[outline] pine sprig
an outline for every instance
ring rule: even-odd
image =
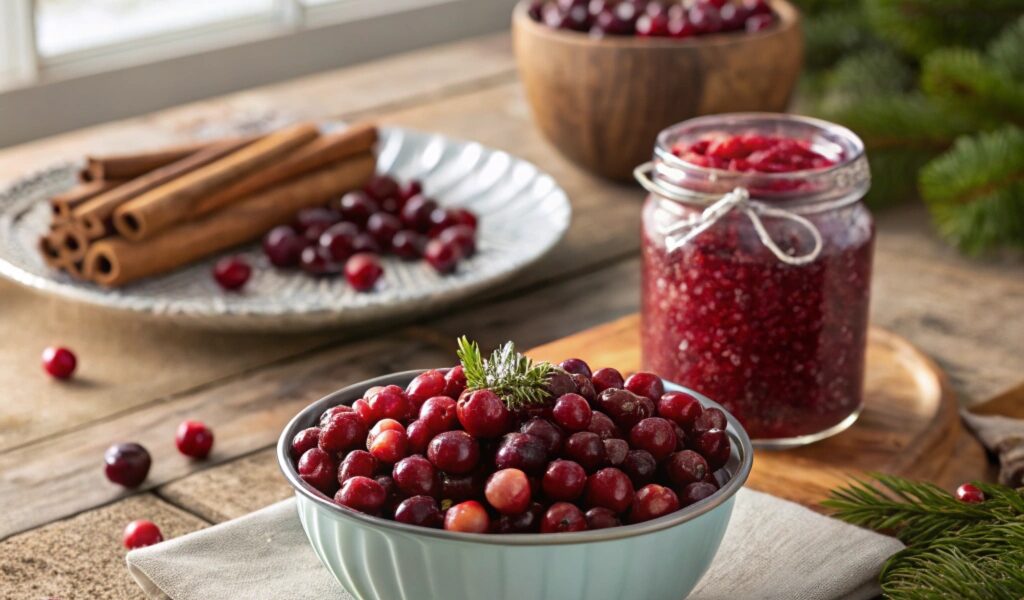
[[[980,121],[989,123],[989,127],[1004,122],[1024,124],[1024,81],[1015,81],[1011,72],[1000,66],[977,51],[959,48],[951,48],[933,51],[922,62],[921,86],[926,93],[956,109],[971,111]]]
[[[495,349],[489,357],[485,359],[477,343],[470,341],[463,335],[458,341],[457,354],[465,372],[468,390],[488,389],[500,396],[511,411],[530,405],[541,404],[550,399],[550,393],[547,388],[549,377],[555,367],[546,362],[535,363],[527,357],[517,352],[512,342],[507,342]]]

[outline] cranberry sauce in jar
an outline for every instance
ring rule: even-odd
[[[760,113],[710,116],[690,120],[661,132],[649,176],[638,176],[651,192],[643,211],[642,343],[644,368],[716,399],[736,415],[762,447],[805,444],[841,431],[856,419],[862,400],[874,231],[872,217],[861,201],[871,182],[862,142],[847,129],[822,121],[788,115]]]

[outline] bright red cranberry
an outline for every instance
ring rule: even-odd
[[[577,462],[588,472],[592,472],[605,464],[606,460],[604,444],[599,436],[590,432],[578,432],[573,434],[566,440],[563,450],[563,456]]]
[[[297,471],[301,479],[326,495],[331,495],[337,487],[338,466],[332,455],[317,447],[306,451],[300,458],[297,464]]]
[[[587,429],[590,423],[592,412],[589,404],[585,398],[575,393],[568,393],[558,398],[554,405],[553,412],[553,417],[556,423],[566,430],[572,432],[582,431]]]
[[[324,411],[321,416],[318,423],[319,427],[323,427],[328,421],[341,414],[354,412],[353,407],[348,405],[337,405]]]
[[[772,27],[775,21],[774,16],[769,14],[749,15],[744,24],[745,30],[749,33],[754,33],[766,30]]]
[[[677,442],[674,425],[668,420],[657,417],[651,417],[642,420],[630,430],[630,439],[632,447],[650,452],[656,461],[660,461],[668,457],[676,448]]]
[[[463,394],[457,403],[457,412],[458,418],[464,429],[472,435],[478,437],[495,437],[502,434],[507,428],[509,420],[509,411],[499,396],[490,390],[477,390]]]
[[[346,279],[351,286],[358,291],[366,291],[371,290],[384,272],[376,255],[369,253],[359,253],[350,257],[345,263],[344,271]]]
[[[269,261],[276,267],[285,268],[297,266],[302,251],[307,244],[306,240],[291,227],[287,225],[283,225],[274,228],[265,235],[262,242],[262,248]]]
[[[703,409],[699,401],[691,395],[680,392],[669,392],[664,394],[658,402],[657,413],[662,417],[674,422],[685,430],[691,429],[697,417],[701,415]]]
[[[231,291],[240,289],[250,278],[252,271],[251,267],[245,259],[239,256],[221,258],[214,266],[213,275],[215,280],[223,289]]]
[[[378,201],[400,196],[401,193],[399,185],[392,177],[382,174],[376,174],[364,186],[363,191],[371,198]]]
[[[387,495],[383,486],[375,480],[364,476],[355,476],[345,481],[335,496],[335,501],[341,505],[363,513],[374,514],[384,505]]]
[[[731,444],[728,436],[724,430],[718,429],[711,429],[698,435],[695,440],[694,449],[707,459],[711,471],[715,471],[724,466],[729,460],[731,453]]]
[[[314,240],[325,230],[332,225],[340,221],[341,217],[340,213],[331,209],[319,207],[302,209],[297,215],[294,227],[297,233],[309,239]],[[306,235],[308,231],[316,231],[316,237],[311,237]]]
[[[612,466],[620,466],[624,461],[630,449],[629,443],[622,439],[614,438],[610,438],[602,440],[605,447],[605,452],[608,464]]]
[[[458,246],[453,243],[447,242],[440,239],[433,239],[427,242],[423,255],[423,258],[438,272],[444,274],[450,273],[454,271],[461,256],[461,252]]]
[[[605,507],[595,507],[588,510],[585,515],[588,526],[588,529],[602,529],[620,526],[621,522],[619,518],[615,512]]]
[[[400,503],[395,510],[394,519],[398,522],[424,527],[435,528],[441,527],[443,520],[442,515],[435,498],[425,495],[420,495],[407,498]]]
[[[575,505],[567,502],[557,502],[548,508],[541,522],[541,533],[557,533],[585,531],[588,527],[586,517],[582,511]]]
[[[678,499],[683,506],[688,506],[707,498],[715,493],[718,488],[713,484],[702,481],[689,484],[683,487],[678,494]]]
[[[429,229],[430,225],[429,216],[437,207],[436,202],[422,195],[417,195],[407,200],[401,210],[400,217],[407,228],[423,233]]]
[[[650,410],[646,402],[642,402],[643,398],[623,389],[609,388],[599,394],[595,404],[615,422],[621,428],[625,431],[629,431],[634,426],[642,420],[650,416]]]
[[[340,264],[344,263],[355,251],[355,240],[359,233],[358,227],[351,222],[342,222],[332,225],[321,234],[318,241],[320,252],[334,262]]]
[[[537,502],[532,502],[526,510],[516,515],[501,515],[494,524],[494,532],[503,534],[522,533],[538,533],[545,511],[545,507],[541,504]]]
[[[76,367],[77,361],[75,356],[69,349],[62,347],[55,347],[51,346],[44,349],[42,356],[42,363],[44,368],[48,374],[57,379],[67,379],[71,377]]]
[[[980,503],[985,501],[985,495],[981,489],[974,485],[969,483],[965,483],[956,488],[956,498],[961,502],[973,504]]]
[[[564,439],[564,435],[561,429],[546,419],[540,418],[533,418],[523,424],[520,428],[521,432],[537,438],[541,440],[549,457],[557,456],[561,452]]]
[[[629,519],[633,522],[641,522],[655,519],[680,509],[680,502],[675,492],[668,488],[657,484],[648,484],[637,491],[634,497]]]
[[[625,389],[639,396],[646,397],[657,403],[664,393],[664,386],[661,378],[652,373],[646,372],[637,372],[627,378],[624,383]]]
[[[651,454],[644,450],[630,450],[622,463],[620,468],[630,477],[635,487],[641,487],[653,481],[657,470],[657,462]]]
[[[363,191],[354,191],[344,194],[338,204],[341,214],[344,219],[361,227],[365,226],[368,220],[371,215],[380,211],[380,204]]]
[[[142,446],[136,443],[124,443],[114,445],[108,448],[104,453],[105,475],[109,481],[129,488],[136,487],[145,480],[151,465],[151,458],[147,450]]]
[[[672,484],[679,488],[691,483],[704,480],[711,471],[705,458],[693,450],[682,450],[671,455],[666,462],[665,470]]]
[[[378,461],[368,452],[364,450],[353,450],[346,455],[339,466],[337,478],[340,485],[349,479],[356,476],[373,477],[377,470],[378,466]]]
[[[307,246],[301,251],[299,264],[302,270],[307,274],[318,277],[336,275],[339,271],[339,266],[331,260],[330,256],[319,246]]]
[[[200,459],[206,458],[210,452],[214,441],[213,432],[202,422],[187,420],[181,423],[177,429],[175,439],[175,443],[179,452],[190,457]]]
[[[403,431],[391,429],[378,433],[368,445],[368,449],[372,455],[380,461],[385,463],[392,464],[405,457],[408,452],[408,443],[407,434]]]
[[[311,427],[302,430],[295,435],[291,443],[291,455],[295,460],[308,450],[312,448],[317,447],[320,431],[319,427]]]
[[[592,375],[591,369],[587,363],[581,359],[577,358],[570,358],[561,362],[559,365],[562,369],[571,374],[578,374],[583,375],[589,379]]]
[[[405,260],[414,260],[420,258],[422,255],[427,243],[427,238],[418,232],[411,230],[401,230],[394,235],[391,240],[390,245],[392,252],[399,257]]]
[[[603,439],[616,438],[621,437],[621,433],[618,427],[610,417],[602,412],[595,410],[592,414],[590,423],[587,430],[596,434]]]
[[[366,399],[374,413],[380,418],[388,418],[398,420],[403,420],[409,415],[411,408],[411,404],[405,392],[401,387],[394,385],[389,385],[380,389],[374,394],[367,397]]]
[[[430,441],[436,434],[428,424],[420,420],[412,421],[406,428],[406,432],[408,440],[409,452],[415,454],[425,454]]]
[[[513,432],[503,436],[494,458],[494,463],[497,469],[512,468],[520,469],[528,473],[535,474],[542,472],[547,462],[548,456],[545,443],[542,439],[526,433]]]
[[[460,208],[449,209],[449,215],[455,224],[465,226],[470,228],[474,231],[476,231],[478,227],[478,218],[474,213],[466,209]]]
[[[366,439],[366,444],[368,448],[375,438],[383,432],[391,430],[406,433],[406,429],[400,422],[395,419],[389,418],[384,418],[380,420],[370,429]]]
[[[459,430],[443,432],[435,436],[428,445],[427,455],[429,460],[439,469],[447,473],[462,475],[470,473],[476,466],[480,458],[480,449],[477,440],[467,432]]]
[[[136,520],[129,523],[125,528],[123,534],[123,545],[128,549],[135,549],[154,545],[164,540],[162,533],[157,525],[148,520]]]
[[[525,473],[519,469],[511,468],[497,470],[488,479],[485,486],[485,496],[489,504],[502,514],[513,515],[525,512],[531,504],[532,493],[529,481]]]
[[[615,368],[602,368],[594,372],[591,378],[596,392],[600,394],[607,389],[624,389],[624,380],[621,374]]]
[[[428,370],[416,376],[406,387],[406,392],[412,404],[417,407],[421,407],[427,399],[437,396],[445,395],[447,384],[444,373],[438,370]]]
[[[457,416],[456,401],[447,396],[434,396],[426,400],[421,407],[419,413],[419,419],[427,424],[433,431],[438,433],[452,429],[457,421]]]
[[[486,510],[478,501],[470,500],[451,506],[445,513],[444,530],[472,533],[486,533],[490,527],[490,520]]]
[[[377,415],[366,399],[357,399],[352,405],[353,411],[363,422],[364,424],[368,426],[377,422],[381,417]],[[321,427],[323,427],[323,423],[321,423]]]
[[[445,375],[445,386],[444,395],[457,400],[465,390],[467,383],[464,368],[460,365],[456,365],[447,371]]]
[[[414,455],[399,460],[393,468],[392,475],[396,485],[401,492],[409,496],[422,495],[437,497],[441,491],[441,483],[435,468],[429,460],[422,456]]]
[[[341,413],[326,423],[321,429],[319,447],[326,452],[336,454],[344,452],[364,445],[368,432],[368,428],[360,416],[354,413]]]
[[[587,480],[587,474],[583,467],[574,461],[561,459],[550,462],[542,479],[542,489],[549,499],[560,501],[572,501],[578,498],[582,493]]]
[[[459,257],[468,257],[474,255],[477,249],[476,245],[475,230],[469,226],[461,225],[453,225],[442,230],[437,237],[442,243],[452,245],[457,248]]]
[[[609,467],[600,470],[588,477],[585,489],[585,496],[588,506],[601,506],[619,513],[625,512],[630,506],[634,497],[634,487],[629,477],[622,471],[613,467]]]

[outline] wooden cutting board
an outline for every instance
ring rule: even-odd
[[[901,337],[884,329],[872,328],[869,335],[864,410],[856,423],[843,433],[805,447],[787,450],[756,450],[749,486],[820,510],[820,502],[830,490],[870,471],[875,471],[932,481],[949,489],[968,479],[994,479],[994,471],[980,445],[964,430],[958,415],[958,405],[944,374],[934,362]],[[529,351],[534,359],[557,362],[569,357],[581,357],[594,368],[613,366],[625,374],[640,369],[639,316],[631,316],[584,331]]]

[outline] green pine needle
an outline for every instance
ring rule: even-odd
[[[1000,31],[1007,22],[1019,16],[1021,9],[1019,0],[986,0],[982,3],[975,0],[862,0],[867,19],[874,32],[903,50],[921,58],[937,48],[954,46],[977,47],[986,43]]]
[[[457,354],[465,372],[468,390],[488,389],[497,394],[511,411],[530,405],[542,404],[550,398],[550,393],[547,388],[549,377],[555,367],[546,362],[535,363],[527,357],[517,352],[513,343],[508,342],[494,350],[489,358],[485,359],[477,343],[470,341],[463,335],[458,341]]]
[[[996,65],[1009,73],[1019,81],[1024,80],[1024,14],[1009,26],[988,45],[987,53],[991,61]]]
[[[921,85],[925,92],[956,110],[970,111],[981,121],[996,125],[1001,122],[1024,124],[1024,81],[1015,81],[1011,72],[984,57],[980,52],[957,48],[935,50],[925,58],[922,65]]]

